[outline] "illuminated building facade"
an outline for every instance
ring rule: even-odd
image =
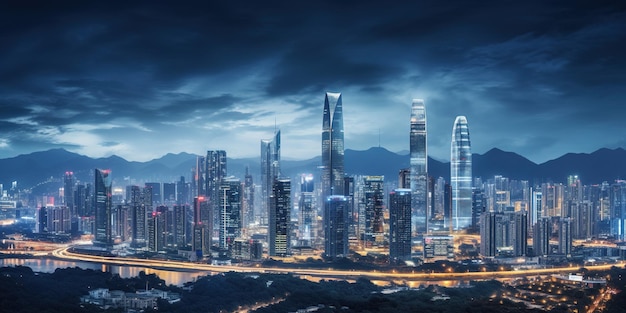
[[[212,211],[211,215],[213,218],[211,229],[216,229],[221,222],[217,220],[220,215],[216,213],[221,211],[221,207],[220,199],[221,195],[220,190],[223,179],[225,179],[227,175],[227,158],[226,151],[222,150],[208,150],[205,160],[206,161],[205,168],[205,181],[206,185],[205,189],[207,200],[209,206],[207,208]]]
[[[412,208],[413,234],[416,235],[427,231],[428,193],[427,153],[427,142],[426,113],[424,101],[421,99],[413,99],[410,123],[410,182],[411,194],[413,198],[411,202]]]
[[[454,230],[465,229],[471,225],[472,213],[472,161],[470,137],[467,119],[465,116],[457,116],[453,127],[451,145],[451,181],[452,199],[452,226]]]
[[[281,134],[280,130],[277,130],[272,139],[265,139],[261,140],[261,199],[260,222],[263,225],[267,225],[268,221],[268,212],[270,205],[270,198],[272,194],[273,181],[280,177],[280,160]]]
[[[95,196],[95,236],[94,244],[109,247],[113,244],[112,236],[111,209],[112,205],[111,200],[111,181],[109,177],[111,171],[105,170],[95,169],[95,182],[94,186]]]
[[[243,224],[245,227],[249,227],[249,225],[255,222],[255,213],[254,206],[255,188],[253,180],[253,176],[249,172],[248,167],[246,167],[246,173],[245,171],[243,190],[244,195],[243,200],[243,209],[244,215],[243,213],[244,219]]]
[[[194,219],[192,239],[192,248],[193,250],[199,258],[210,253],[212,228],[212,212],[209,208],[209,204],[207,200],[204,196],[194,197]]]
[[[242,222],[241,217],[242,187],[239,179],[231,178],[225,178],[222,182],[219,188],[219,247],[222,249],[228,249],[235,239],[241,236]]]
[[[518,212],[486,212],[481,215],[480,240],[480,253],[485,257],[512,257],[525,256],[527,253],[527,238],[528,234],[527,215],[524,211]]]
[[[390,261],[396,261],[409,260],[411,257],[411,211],[411,189],[397,189],[389,193],[389,253]]]
[[[365,205],[365,224],[364,241],[369,244],[377,240],[382,242],[383,236],[383,225],[384,219],[383,215],[384,199],[384,176],[365,176],[363,179],[363,202]]]
[[[312,174],[303,174],[301,177],[298,207],[300,212],[299,227],[299,232],[300,236],[299,240],[301,246],[311,246],[314,236],[316,212],[313,195],[314,189],[314,178]]]
[[[325,256],[333,258],[338,257],[346,257],[348,254],[348,232],[347,223],[348,215],[347,200],[345,196],[339,195],[331,195],[326,198],[324,209]]]
[[[290,229],[291,193],[291,181],[288,179],[278,179],[274,181],[272,189],[272,195],[270,198],[269,223],[269,256],[287,256],[290,252]]]
[[[343,195],[344,183],[344,138],[343,115],[342,100],[341,93],[335,93],[327,92],[325,96],[323,116],[322,139],[322,175],[321,179],[322,191],[321,189],[322,199],[326,199],[327,197],[333,195]]]
[[[73,172],[67,171],[64,176],[64,192],[63,196],[64,204],[70,211],[71,216],[73,217],[77,216],[76,209],[74,205],[74,197],[75,181]]]

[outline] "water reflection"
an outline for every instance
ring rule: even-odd
[[[198,277],[211,274],[212,273],[202,271],[192,272],[187,271],[181,272],[170,270],[164,270],[133,266],[106,265],[97,263],[66,261],[42,258],[43,259],[17,259],[10,258],[6,259],[0,259],[0,267],[8,266],[25,266],[29,267],[35,272],[52,273],[58,268],[72,268],[77,267],[85,269],[99,270],[105,272],[110,272],[118,275],[123,278],[129,278],[138,276],[141,271],[147,274],[155,274],[165,281],[169,285],[171,284],[181,286],[185,283],[196,280]]]

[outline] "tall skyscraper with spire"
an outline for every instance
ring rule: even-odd
[[[347,199],[344,195],[344,137],[342,99],[340,93],[336,93],[326,92],[325,97],[323,114],[322,137],[322,160],[321,189],[322,202],[324,205],[324,219],[325,254],[330,257],[346,256],[348,252],[348,227],[349,229],[348,216]]]
[[[263,225],[267,225],[268,221],[268,215],[270,204],[270,198],[272,194],[272,188],[274,181],[280,177],[280,150],[281,144],[280,142],[281,134],[280,130],[276,130],[272,139],[265,139],[261,140],[261,210],[260,214],[261,218],[260,223]]]
[[[457,116],[455,120],[452,133],[451,148],[451,180],[452,198],[452,225],[455,230],[464,229],[471,225],[472,213],[472,159],[470,137],[467,119],[465,116]]]
[[[410,123],[410,178],[411,200],[412,222],[412,232],[414,236],[427,231],[427,225],[428,184],[427,161],[427,143],[426,114],[425,105],[423,99],[413,99]]]
[[[344,137],[342,100],[341,93],[335,93],[327,92],[325,96],[323,116],[322,141],[322,175],[321,179],[322,189],[322,195],[324,199],[331,195],[343,195],[344,179]]]

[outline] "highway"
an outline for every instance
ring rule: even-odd
[[[448,280],[481,280],[503,278],[510,278],[576,272],[579,267],[562,267],[503,271],[454,273],[456,272],[436,273],[406,273],[351,270],[316,269],[302,269],[283,267],[261,267],[260,263],[255,266],[225,265],[213,265],[202,263],[196,263],[176,261],[142,259],[126,257],[104,257],[70,252],[67,246],[53,251],[52,255],[57,258],[65,260],[94,262],[108,264],[138,266],[163,269],[205,271],[215,273],[228,272],[232,271],[239,272],[284,273],[322,278],[351,279],[362,277],[372,280],[398,281],[413,280],[425,281]],[[585,266],[589,271],[609,270],[612,266],[623,267],[626,262],[622,261],[617,263]]]

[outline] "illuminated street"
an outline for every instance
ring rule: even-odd
[[[313,269],[299,269],[283,267],[240,266],[229,265],[219,266],[202,263],[195,263],[175,261],[141,259],[124,257],[106,257],[74,253],[68,251],[69,248],[61,248],[53,251],[52,255],[58,258],[66,260],[85,261],[111,264],[173,269],[203,271],[216,273],[233,271],[240,272],[285,273],[315,277],[320,277],[340,279],[354,279],[364,277],[373,280],[398,281],[409,281],[413,280],[424,281],[449,280],[479,280],[505,278],[525,277],[561,273],[577,272],[578,267],[561,267],[507,271],[451,273],[407,273],[385,272],[353,270]],[[585,266],[590,271],[607,270],[614,266],[624,266],[624,260],[618,263],[599,265]]]

